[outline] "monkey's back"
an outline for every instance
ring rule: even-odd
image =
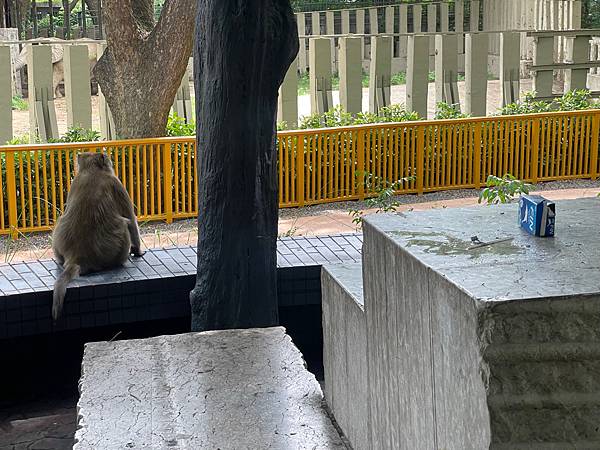
[[[123,263],[127,258],[131,244],[127,226],[129,221],[117,210],[114,198],[114,183],[119,181],[113,176],[102,173],[93,173],[81,174],[74,179],[67,197],[67,205],[66,212],[61,216],[53,234],[53,246],[57,252],[63,256],[65,260],[81,266],[83,272],[103,270]]]

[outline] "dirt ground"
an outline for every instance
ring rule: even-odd
[[[496,112],[501,105],[501,97],[500,82],[497,80],[488,81],[487,104],[488,115]],[[29,135],[29,111],[15,111],[13,113],[13,136]],[[67,129],[67,123],[66,102],[64,97],[55,99],[55,105],[58,128],[60,135],[64,134]],[[405,103],[406,95],[406,85],[392,86],[391,97],[392,103]],[[299,117],[310,115],[310,95],[304,95],[298,97]],[[93,129],[100,131],[99,108],[98,96],[92,96],[92,115]],[[435,84],[430,82],[428,94],[428,114],[430,118],[434,116],[435,112]],[[369,92],[368,88],[363,88],[363,110],[367,112],[369,103]],[[458,85],[461,102],[461,106],[464,110],[464,104],[465,82],[459,82]],[[526,92],[531,90],[531,80],[521,80],[521,92]],[[339,104],[339,91],[333,91],[333,101],[335,105]],[[190,87],[193,96],[193,83]]]

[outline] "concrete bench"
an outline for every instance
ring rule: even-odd
[[[361,263],[324,265],[321,276],[322,282],[323,333],[324,344],[323,357],[325,380],[324,388],[326,400],[334,415],[339,426],[355,450],[368,449],[368,403],[367,392],[368,388],[366,355],[367,347],[365,314],[364,309],[362,267]]]
[[[326,449],[346,448],[342,438],[332,423],[325,409],[321,389],[314,376],[306,370],[302,356],[281,327],[275,328],[192,333],[135,340],[86,344],[83,361],[75,450],[188,448],[195,449]]]

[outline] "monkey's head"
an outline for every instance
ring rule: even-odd
[[[113,167],[112,163],[110,159],[107,154],[102,153],[88,152],[78,154],[77,159],[77,168],[78,172],[104,170],[113,173]]]

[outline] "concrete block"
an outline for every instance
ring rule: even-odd
[[[12,75],[12,69],[10,47],[5,45],[0,45],[0,145],[4,144],[12,138],[12,85],[11,81]]]
[[[586,63],[590,61],[590,42],[591,36],[581,36],[569,37],[565,38],[567,41],[567,50],[568,48],[567,61],[574,63]],[[587,85],[587,77],[590,70],[585,68],[583,69],[573,69],[565,71],[565,84],[564,88],[565,92],[580,89],[586,89]]]
[[[493,208],[472,208],[366,216],[364,223],[363,271],[366,324],[371,448],[519,449],[532,448],[595,448],[600,446],[599,414],[600,383],[596,375],[600,367],[600,247],[595,223],[600,219],[600,198],[555,202],[560,219],[555,238],[536,238],[520,230],[515,220],[516,204],[508,204]],[[511,240],[473,249],[472,235],[484,242],[505,238]]]
[[[76,432],[74,449],[156,448],[249,448],[256,449],[279,448],[345,448],[344,443],[323,409],[323,396],[317,380],[306,369],[301,355],[283,328],[218,331],[158,337],[147,339],[85,344],[78,407],[78,428]]]
[[[448,32],[449,30],[449,4],[447,3],[441,3],[440,6],[440,20],[441,24],[440,29],[441,32]]]
[[[460,109],[460,101],[458,91],[458,66],[457,35],[443,35],[439,34],[435,36],[435,77],[436,103],[443,102],[455,106],[455,108]]]
[[[299,50],[297,58],[298,62],[298,68],[301,74],[306,73],[308,66],[308,62],[307,43],[306,38],[301,37],[306,35],[305,13],[297,13],[296,15],[298,36],[300,37],[299,42]]]
[[[399,17],[399,34],[408,34],[408,5],[404,4],[398,5]],[[399,57],[402,59],[406,58],[407,54],[407,36],[399,36]]]
[[[368,382],[366,356],[367,345],[362,286],[362,265],[358,263],[347,265],[334,265],[324,266],[321,277],[322,281],[323,332],[324,340],[325,397],[338,425],[350,442],[353,448],[357,450],[370,448],[368,430]]]
[[[331,38],[311,38],[309,42],[309,82],[311,105],[311,113],[322,113],[329,110],[333,107],[331,77],[332,79],[331,62]]]
[[[335,35],[335,16],[333,11],[326,11],[325,15],[326,23],[326,34],[330,36]],[[335,72],[337,65],[337,55],[336,38],[330,39],[331,51],[331,57],[332,71]]]
[[[488,54],[488,36],[484,34],[476,34],[468,33],[465,38],[465,112],[474,116],[479,117],[487,116],[487,65],[486,63]]]
[[[502,106],[519,101],[520,92],[520,52],[515,50],[520,48],[520,34],[513,32],[503,32],[500,36],[500,82],[502,89]]]
[[[321,35],[320,16],[320,12],[316,11],[315,11],[311,13],[312,36],[316,36]]]
[[[424,56],[428,54],[429,37],[412,35],[408,37],[407,73],[406,86],[406,110],[418,112],[421,117],[426,118],[428,109],[427,107],[429,63],[428,59]]]
[[[533,65],[552,65],[554,62],[554,46],[555,36],[536,36],[534,42],[534,54]],[[540,70],[533,67],[534,72],[532,88],[536,93],[538,97],[548,97],[552,95],[553,89],[553,70]]]
[[[480,27],[480,18],[479,14],[480,10],[480,0],[471,0],[470,7],[470,31],[479,31]]]
[[[438,4],[427,4],[427,33],[437,33],[437,12]],[[435,53],[435,36],[430,36],[429,49],[430,62],[433,62]]]
[[[298,74],[296,60],[290,66],[279,89],[278,104],[278,111],[277,122],[286,122],[290,129],[295,129],[298,121]]]
[[[48,139],[59,137],[54,104],[53,69],[50,45],[35,45],[27,44],[28,87],[29,98],[30,138],[33,143],[38,139],[45,143]]]
[[[413,32],[416,33],[420,33],[423,31],[422,26],[422,21],[423,9],[421,4],[412,4],[413,20]]]
[[[341,35],[345,35],[350,33],[350,10],[346,9],[345,9],[341,11]]]
[[[86,129],[92,129],[91,97],[90,76],[90,68],[88,52],[88,47],[85,45],[64,45],[63,59],[64,67],[64,81],[67,112],[67,123],[68,127],[80,127]]]
[[[356,15],[356,34],[361,35],[365,34],[365,9],[357,9],[355,13]],[[366,59],[366,52],[365,50],[366,42],[364,37],[361,37],[362,43],[361,49],[362,59],[364,62]]]
[[[344,37],[340,39],[339,66],[340,84],[339,89],[340,103],[345,111],[353,113],[358,113],[362,111],[362,75],[361,52],[362,39],[353,37]]]
[[[454,4],[454,10],[455,30],[458,34],[464,30],[464,0],[456,0]],[[458,39],[458,52],[460,56],[464,51],[464,35],[459,34]]]
[[[371,36],[379,34],[378,8],[369,8],[368,10],[369,14],[369,18],[370,32]]]
[[[382,36],[371,37],[371,57],[369,87],[369,111],[376,114],[380,108],[390,105],[391,85],[391,75],[392,37]]]
[[[395,11],[395,7],[393,6],[388,6],[386,7],[385,8],[385,33],[388,34],[392,34],[394,33]]]

